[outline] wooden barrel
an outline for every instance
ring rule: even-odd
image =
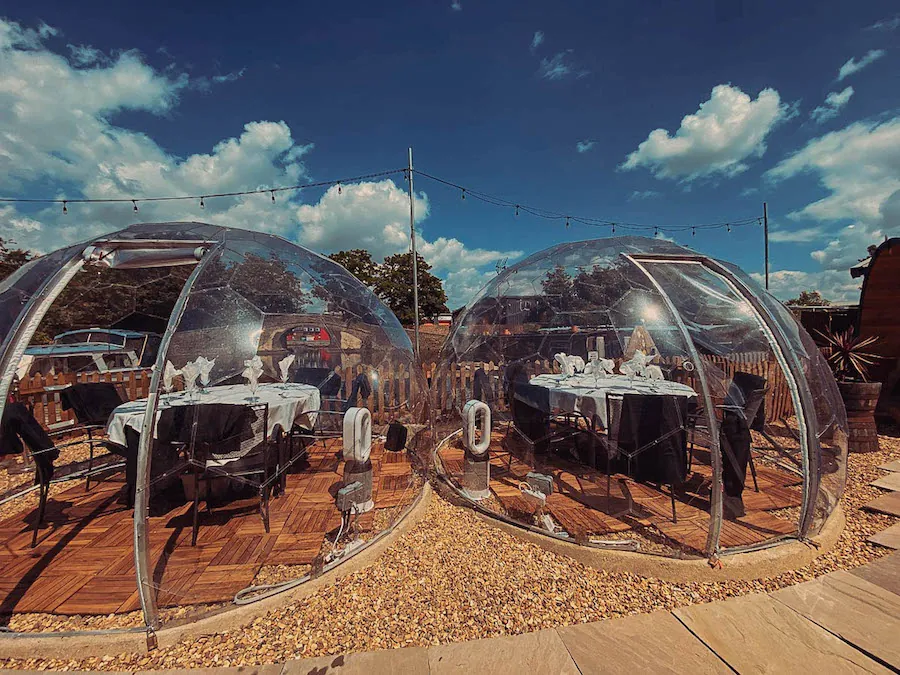
[[[879,450],[877,430],[874,415],[882,383],[840,382],[838,384],[846,409],[848,421],[849,433],[848,444],[850,452],[874,452]]]

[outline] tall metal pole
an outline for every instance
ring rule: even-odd
[[[767,203],[764,201],[763,208],[764,234],[765,262],[765,289],[769,291],[769,241],[768,226],[767,207]]]
[[[410,228],[413,280],[414,324],[414,347],[416,359],[419,360],[419,312],[418,289],[417,260],[415,224],[415,215],[413,177],[413,152],[411,146],[408,150],[408,174],[410,209]]]

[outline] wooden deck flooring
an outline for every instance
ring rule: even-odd
[[[333,496],[342,478],[343,462],[334,457],[339,444],[325,449],[318,443],[310,449],[309,466],[287,477],[287,493],[270,502],[270,533],[266,533],[258,511],[258,498],[236,500],[202,514],[197,546],[191,546],[191,505],[182,500],[163,513],[155,513],[152,504],[149,522],[150,559],[160,607],[231,601],[237,592],[250,585],[262,566],[310,564],[320,554],[326,534],[339,527],[340,519]],[[62,492],[51,496],[37,548],[29,548],[34,512],[27,509],[0,522],[0,615],[30,612],[65,614],[106,614],[139,609],[134,566],[132,512],[118,503],[125,476],[120,472],[109,475],[86,492],[84,481],[73,482]],[[405,453],[386,453],[379,444],[372,449],[375,510],[361,516],[357,524],[360,530],[372,530],[377,511],[412,501],[411,468]]]
[[[553,454],[542,457],[538,467],[528,463],[514,450],[508,451],[502,434],[495,433],[491,445],[491,491],[508,515],[521,521],[531,523],[533,509],[522,496],[520,487],[530,470],[553,475],[555,492],[547,499],[546,510],[561,527],[577,540],[648,528],[665,538],[670,548],[698,555],[704,550],[709,530],[709,499],[712,476],[708,451],[695,451],[693,466],[683,491],[676,490],[675,504],[677,521],[673,523],[671,497],[668,488],[639,483],[624,475],[614,473],[607,493],[607,475]],[[793,474],[756,463],[759,492],[755,492],[749,473],[743,497],[746,511],[745,517],[723,521],[719,544],[726,548],[754,544],[797,531],[797,523],[772,515],[771,511],[802,504],[801,478]],[[441,450],[440,458],[446,472],[454,480],[462,476],[464,464],[464,452],[458,441]]]

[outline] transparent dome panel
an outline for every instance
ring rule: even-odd
[[[668,242],[630,237],[563,244],[535,254],[497,276],[466,307],[447,337],[440,365],[431,378],[437,438],[436,469],[449,490],[472,507],[548,534],[585,544],[683,556],[708,555],[715,551],[758,547],[799,534],[806,492],[812,487],[806,450],[818,453],[818,442],[795,414],[801,400],[788,362],[796,340],[807,353],[795,323],[783,325],[784,313],[762,315],[773,301],[736,270]],[[491,428],[482,427],[483,410],[490,413]]]
[[[0,543],[6,552],[0,566],[13,591],[3,598],[8,627],[23,632],[46,624],[48,616],[57,630],[129,628],[195,619],[241,598],[248,601],[338,565],[390,530],[420,496],[431,442],[427,391],[404,329],[378,299],[339,265],[277,237],[195,223],[141,224],[34,260],[3,281],[0,292],[5,314],[4,357],[12,385],[2,424]]]
[[[424,482],[422,450],[428,443],[427,394],[404,330],[369,290],[336,263],[275,237],[231,232],[200,266],[162,360],[157,433],[151,444],[149,547],[152,587],[164,622],[186,611],[202,614],[237,598],[251,598],[336,565],[389,529],[414,502]],[[154,551],[166,551],[165,558],[154,558]],[[166,514],[154,521],[153,512]]]

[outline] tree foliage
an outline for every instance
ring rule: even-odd
[[[414,324],[414,310],[412,281],[412,256],[410,252],[388,256],[380,266],[375,286],[376,292],[404,325]],[[440,279],[430,273],[431,266],[417,253],[417,272],[420,319],[433,316],[448,311],[446,304],[447,298]]]
[[[379,266],[372,258],[371,254],[366,249],[354,249],[347,251],[341,251],[332,254],[328,257],[340,264],[345,268],[365,285],[370,288],[375,287],[379,273]]]
[[[340,251],[328,257],[342,265],[365,285],[372,289],[391,309],[403,324],[408,325],[414,323],[414,314],[412,280],[412,260],[411,253],[403,253],[387,257],[382,264],[376,263],[368,251],[361,249],[355,249],[347,251]],[[417,254],[417,270],[418,276],[420,320],[448,311],[446,304],[447,299],[441,280],[429,272],[431,267],[422,256]]]
[[[830,301],[824,298],[818,290],[805,290],[800,293],[798,297],[787,300],[785,304],[789,306],[827,306],[831,304]]]

